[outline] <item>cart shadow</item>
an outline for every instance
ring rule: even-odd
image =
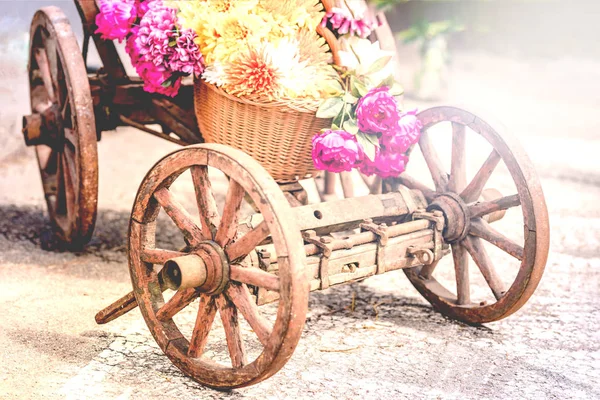
[[[52,227],[45,209],[40,206],[28,206],[0,205],[0,237],[9,242],[27,243],[42,250],[54,252],[71,252],[77,255],[93,255],[110,262],[125,262],[128,225],[130,216],[130,212],[109,210],[99,210],[93,237],[87,245],[79,246],[80,250],[74,250],[63,245],[56,240],[52,232]],[[169,248],[181,247],[182,243],[177,230],[168,219],[158,216],[158,229],[161,233],[157,244]]]
[[[484,325],[470,325],[445,317],[419,297],[411,297],[393,294],[362,283],[355,283],[331,288],[326,291],[312,292],[310,297],[309,306],[310,311],[307,320],[307,325],[316,324],[325,318],[332,318],[341,323],[347,322],[354,323],[361,321],[377,324],[387,325],[391,324],[405,328],[435,332],[442,336],[447,329],[457,329],[465,330],[468,334],[479,337],[492,337],[497,332]]]

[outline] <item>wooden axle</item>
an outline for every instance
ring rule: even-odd
[[[27,146],[33,146],[43,144],[49,144],[57,139],[62,125],[62,118],[56,103],[30,115],[24,116],[22,120],[22,132]]]

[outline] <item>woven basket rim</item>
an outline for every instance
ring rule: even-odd
[[[315,114],[321,104],[321,100],[291,100],[269,101],[264,101],[247,97],[240,97],[229,94],[223,89],[200,78],[196,80],[196,84],[200,84],[221,95],[239,103],[265,108],[278,108],[284,112],[286,108],[290,111]]]

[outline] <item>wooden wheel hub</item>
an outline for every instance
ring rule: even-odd
[[[163,279],[168,288],[174,290],[194,288],[200,292],[214,295],[219,294],[223,291],[229,280],[229,274],[230,270],[228,260],[221,246],[213,241],[205,241],[200,243],[191,254],[171,259],[166,262],[164,266]]]
[[[437,197],[430,205],[427,210],[429,211],[438,210],[444,214],[445,222],[445,226],[442,233],[445,241],[451,243],[464,239],[468,232],[470,223],[470,220],[468,208],[464,201],[458,195],[448,192]]]

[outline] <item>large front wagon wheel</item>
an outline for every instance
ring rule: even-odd
[[[301,335],[307,311],[309,287],[304,272],[304,251],[302,239],[290,216],[290,208],[277,184],[255,160],[241,151],[223,145],[205,144],[181,148],[162,159],[151,169],[141,184],[135,202],[130,223],[128,251],[130,270],[135,295],[146,323],[158,344],[173,363],[187,375],[206,386],[225,389],[246,386],[262,381],[277,372],[291,356]],[[161,271],[168,262],[179,262],[205,277],[201,286],[180,289],[175,293],[165,288]],[[265,240],[273,241],[278,267],[277,275],[257,267],[243,266],[242,260]],[[185,244],[184,249],[162,248],[157,238],[164,228],[156,219],[162,211],[173,222]],[[252,295],[252,288],[263,287],[280,294],[276,315],[266,315],[258,308]],[[259,211],[262,221],[247,232],[238,232],[238,219],[248,197]],[[216,195],[215,185],[224,185],[229,181],[224,201]],[[192,309],[196,315],[185,323],[179,317]],[[194,206],[184,206],[185,192],[194,197]],[[209,349],[209,336],[220,339]],[[185,189],[182,194],[174,190],[181,184]],[[221,320],[215,318],[218,311]]]

